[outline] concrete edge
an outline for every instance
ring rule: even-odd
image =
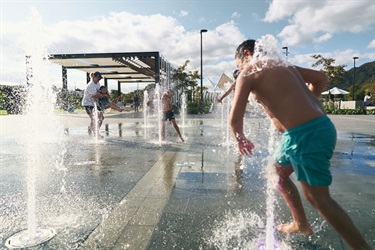
[[[107,218],[102,221],[78,249],[146,249],[148,246],[155,228],[159,221],[163,211],[169,200],[172,190],[175,185],[177,176],[179,171],[174,171],[167,183],[164,178],[165,172],[174,167],[171,163],[176,157],[179,151],[173,152],[167,150],[161,156],[155,164],[151,168],[123,199],[112,211]],[[190,143],[184,143],[183,148],[190,146]]]

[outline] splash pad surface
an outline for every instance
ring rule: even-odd
[[[166,141],[159,145],[154,129],[142,127],[143,119],[132,114],[120,114],[107,115],[101,131],[105,138],[97,143],[87,135],[88,117],[84,114],[70,114],[59,117],[68,128],[69,133],[62,138],[44,138],[44,146],[55,155],[61,153],[54,150],[54,145],[61,143],[67,145],[64,160],[65,171],[45,162],[40,163],[41,171],[37,176],[36,214],[41,227],[55,228],[57,235],[43,245],[48,249],[75,249],[86,246],[99,239],[103,246],[134,247],[141,249],[189,248],[196,249],[232,249],[246,247],[253,250],[263,242],[266,218],[264,179],[260,162],[266,152],[257,151],[253,158],[239,159],[233,147],[224,146],[226,129],[219,126],[221,120],[214,117],[188,117],[185,132],[188,143],[180,144],[172,126],[168,124]],[[333,120],[339,132],[339,138],[332,164],[334,182],[331,189],[333,197],[345,208],[369,243],[374,248],[373,225],[375,213],[373,209],[374,168],[374,137],[356,132],[358,120],[348,121],[335,116]],[[23,178],[25,174],[22,142],[17,141],[23,137],[17,129],[17,123],[5,119],[22,119],[22,117],[1,117],[4,128],[1,133],[1,195],[0,218],[2,222],[1,248],[5,247],[6,239],[25,227],[25,185]],[[310,237],[275,235],[280,249],[330,249],[343,249],[341,240],[331,228],[304,202],[305,207],[316,234]],[[291,216],[277,194],[276,201],[275,223],[288,222]],[[261,119],[246,118],[246,122],[254,128],[253,132],[261,134],[263,125],[268,124]],[[255,136],[255,144],[262,146],[262,137]],[[356,119],[369,119],[368,115]],[[182,122],[177,115],[177,123]],[[352,123],[352,133],[348,128]]]

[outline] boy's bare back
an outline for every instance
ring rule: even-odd
[[[173,105],[172,98],[171,94],[167,91],[168,92],[163,93],[161,100],[162,98],[162,106],[163,112],[166,112],[173,109]]]
[[[233,104],[238,106],[233,109],[239,108],[244,112],[246,108],[246,101],[251,91],[255,100],[261,104],[274,123],[276,127],[280,132],[305,123],[315,118],[326,115],[317,98],[327,82],[327,78],[325,74],[318,71],[295,67],[275,66],[268,66],[260,71],[252,74],[246,74],[251,70],[252,66],[248,66],[243,69],[237,80],[236,90]],[[234,119],[241,119],[244,113],[231,114]],[[306,82],[310,84],[308,88]]]

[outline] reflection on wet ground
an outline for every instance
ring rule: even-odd
[[[221,119],[188,119],[182,133],[188,139],[186,144],[180,143],[172,126],[167,124],[166,141],[158,142],[158,129],[155,123],[144,127],[142,122],[130,119],[115,123],[108,119],[102,130],[105,139],[97,141],[88,136],[86,125],[68,125],[54,137],[44,138],[39,142],[41,159],[37,167],[37,180],[36,214],[38,223],[56,229],[58,235],[44,245],[42,249],[76,249],[90,238],[93,231],[107,218],[112,216],[114,209],[126,200],[132,200],[128,196],[147,174],[160,163],[162,185],[155,190],[152,197],[160,197],[164,192],[168,198],[155,228],[150,231],[150,242],[147,249],[242,249],[255,249],[264,238],[264,225],[266,213],[265,194],[264,159],[268,151],[264,134],[268,129],[269,121],[255,118],[247,121],[246,131],[252,135],[256,150],[252,157],[239,156],[231,138],[227,138],[226,124],[222,125]],[[350,214],[368,241],[374,248],[375,196],[372,191],[375,187],[375,140],[374,136],[339,131],[337,145],[332,162],[333,182],[332,195]],[[27,148],[22,139],[22,131],[18,133],[2,131],[0,162],[1,169],[0,182],[0,219],[2,227],[0,234],[0,249],[8,237],[27,226],[26,199]],[[304,202],[308,216],[317,234],[310,237],[275,235],[283,249],[346,249],[343,242],[309,205]],[[278,195],[276,199],[276,223],[291,220],[288,210]],[[143,184],[152,189],[155,180],[151,178]],[[165,156],[173,152],[174,156],[165,160]]]
[[[338,132],[338,142],[336,147],[334,156],[332,160],[332,169],[335,173],[340,174],[354,174],[371,176],[375,176],[375,156],[374,152],[375,144],[375,136],[370,136],[345,132]]]

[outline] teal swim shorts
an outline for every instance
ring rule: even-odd
[[[299,181],[304,181],[308,183],[312,186],[329,186],[333,180],[329,169],[330,165],[330,161],[336,144],[336,130],[330,119],[326,116],[322,116],[311,121],[286,131],[282,136],[280,148],[275,154],[275,162],[280,165],[292,167]]]

